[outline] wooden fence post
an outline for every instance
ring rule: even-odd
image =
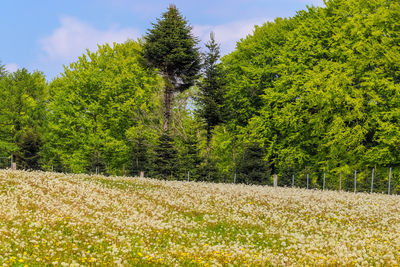
[[[273,182],[273,186],[276,188],[278,185],[278,178],[277,174],[274,174],[273,179],[274,179]]]
[[[390,196],[391,182],[391,178],[392,168],[390,167],[389,171],[388,186],[388,193]]]
[[[371,184],[371,192],[369,193],[373,193],[373,189],[374,177],[374,168],[372,168]]]
[[[357,171],[355,171],[354,176],[354,193],[356,193],[357,179]]]

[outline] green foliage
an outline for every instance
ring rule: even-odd
[[[0,79],[6,75],[7,73],[7,72],[4,65],[1,64],[1,60],[0,62]]]
[[[167,12],[163,13],[161,19],[157,19],[157,23],[153,23],[153,28],[148,30],[148,34],[144,36],[145,42],[143,49],[144,58],[148,61],[151,66],[158,69],[163,75],[168,77],[169,82],[173,83],[175,89],[182,91],[190,87],[194,82],[200,68],[200,60],[198,48],[196,46],[198,41],[191,33],[192,28],[182,16],[174,5],[170,5]]]
[[[361,191],[370,191],[372,168],[376,176],[374,184],[376,193],[387,190],[389,166],[393,166],[392,192],[399,192],[400,134],[400,2],[392,0],[328,0],[325,7],[310,7],[287,19],[278,18],[261,26],[256,26],[253,33],[238,43],[235,51],[219,60],[219,47],[212,36],[206,46],[208,51],[204,58],[203,77],[196,83],[200,69],[200,54],[196,46],[198,41],[191,33],[192,29],[175,6],[171,5],[144,38],[143,45],[134,41],[118,44],[100,46],[96,52],[88,51],[51,83],[48,97],[47,86],[42,74],[38,72],[30,73],[23,69],[9,75],[0,63],[0,157],[16,156],[18,164],[25,168],[41,168],[72,172],[93,172],[97,170],[109,174],[123,174],[136,175],[141,171],[150,176],[166,179],[186,179],[189,171],[192,180],[232,182],[235,171],[239,182],[262,184],[271,182],[269,176],[278,173],[280,185],[291,186],[291,177],[295,174],[295,186],[306,186],[306,176],[310,177],[310,188],[321,188],[324,172],[326,176],[326,188],[338,189],[341,183],[342,189],[349,190],[354,186],[354,170],[358,171],[357,188]]]
[[[204,58],[203,71],[203,78],[199,85],[199,92],[197,97],[195,98],[197,106],[197,112],[200,119],[205,123],[206,137],[206,148],[207,156],[206,154],[207,163],[209,163],[211,150],[210,145],[213,130],[215,126],[222,122],[222,113],[223,97],[224,93],[223,88],[224,75],[220,66],[218,66],[218,62],[220,55],[220,47],[215,41],[214,33],[210,33],[210,41],[205,45],[208,51]]]
[[[20,69],[13,73],[4,75],[0,80],[0,156],[3,157],[14,155],[19,166],[28,169],[37,169],[39,166],[39,157],[38,153],[41,146],[40,136],[44,127],[43,122],[46,117],[47,85],[44,77],[42,73],[38,72],[29,73],[26,69]]]
[[[76,62],[71,64],[60,77],[53,81],[51,85],[51,99],[49,107],[51,111],[49,121],[46,147],[47,169],[57,160],[61,161],[66,171],[79,172],[94,172],[97,167],[106,173],[117,174],[122,174],[123,170],[129,173],[128,166],[132,166],[132,150],[136,142],[134,137],[138,130],[151,123],[151,114],[157,108],[154,99],[160,85],[160,81],[154,73],[145,69],[141,64],[141,46],[136,42],[127,40],[127,43],[101,46],[95,53],[89,51]],[[147,130],[136,138],[145,138]]]
[[[159,139],[158,144],[155,150],[156,156],[155,154],[154,169],[151,173],[152,173],[154,177],[158,178],[171,180],[176,178],[177,170],[178,172],[177,156],[177,152],[175,146],[174,148],[173,140],[170,136],[166,134],[162,134]]]
[[[270,170],[267,163],[264,159],[264,148],[263,150],[257,142],[247,144],[241,156],[238,160],[236,174],[237,172],[237,182],[241,183],[252,184],[269,184]]]
[[[224,93],[223,88],[224,84],[223,79],[223,73],[221,67],[217,64],[220,56],[220,46],[216,42],[213,32],[210,35],[210,41],[206,43],[206,48],[209,50],[205,56],[203,67],[203,75],[204,77],[199,84],[199,93],[196,99],[198,107],[198,116],[203,120],[206,125],[206,129],[213,129],[217,125],[222,122],[222,114],[221,107],[223,103],[223,97]]]
[[[399,34],[400,4],[396,1],[373,0],[353,1],[332,0],[326,2],[326,8],[311,7],[289,19],[279,19],[255,28],[254,34],[239,42],[235,51],[222,59],[227,75],[226,108],[229,112],[228,124],[239,140],[250,132],[250,138],[261,141],[266,153],[265,160],[270,163],[273,172],[281,174],[308,169],[310,173],[315,174],[324,171],[336,173],[337,178],[341,172],[344,177],[350,177],[354,170],[367,166],[397,166],[400,162],[398,154],[400,136],[398,115],[400,86],[399,85]]]
[[[19,150],[16,154],[17,165],[19,168],[26,169],[39,170],[41,166],[40,161],[40,156],[39,152],[43,144],[41,138],[41,137],[38,133],[31,129],[27,129],[27,130],[23,132],[21,136],[19,136],[17,146],[18,144]]]
[[[200,57],[198,49],[196,46],[198,42],[196,38],[190,33],[192,29],[181,15],[178,10],[174,5],[170,5],[167,11],[162,15],[162,19],[157,19],[157,23],[153,24],[153,28],[149,30],[146,36],[144,37],[145,41],[143,49],[143,55],[150,66],[158,69],[164,79],[164,101],[163,105],[164,111],[164,123],[163,128],[167,136],[170,129],[170,122],[171,112],[174,101],[174,93],[184,91],[193,85],[200,69]]]
[[[139,175],[142,170],[146,174],[152,169],[151,162],[152,159],[150,153],[150,145],[145,137],[141,135],[131,140],[131,148],[130,152],[131,158],[129,162],[128,160],[127,170],[129,170],[129,174],[134,176]]]
[[[193,87],[179,94],[175,98],[174,111],[174,116],[171,125],[171,134],[174,141],[174,146],[177,152],[177,171],[175,174],[175,178],[181,180],[187,180],[189,171],[190,180],[201,180],[204,178],[202,174],[201,167],[203,162],[202,147],[200,138],[202,129],[201,124],[195,115],[193,109],[193,101],[194,97],[197,93],[197,87]]]

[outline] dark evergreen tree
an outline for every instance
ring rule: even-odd
[[[200,67],[200,56],[197,46],[198,40],[191,33],[192,28],[179,12],[175,5],[170,5],[167,11],[163,14],[161,19],[157,19],[157,23],[153,23],[153,28],[149,30],[145,38],[145,43],[143,47],[143,56],[151,67],[157,68],[164,79],[164,121],[163,128],[165,132],[168,132],[169,128],[174,92],[181,92],[192,86],[197,78]]]
[[[204,163],[206,164],[201,165],[198,172],[199,174],[199,179],[202,181],[222,182],[226,181],[223,176],[219,171],[215,163],[215,161],[211,160],[207,160],[209,161]]]
[[[270,170],[268,164],[264,159],[265,154],[263,149],[256,142],[252,142],[246,146],[242,155],[237,165],[237,182],[241,183],[252,184],[269,184]]]
[[[42,145],[42,141],[40,135],[31,129],[29,129],[22,133],[22,134],[18,139],[18,145],[20,149],[16,155],[17,160],[17,164],[19,168],[36,170],[40,169],[40,157],[39,152]]]
[[[216,125],[218,125],[222,120],[221,111],[221,107],[223,103],[223,74],[220,67],[218,66],[218,62],[220,55],[220,46],[216,43],[214,34],[212,31],[210,35],[210,40],[206,45],[208,52],[205,56],[203,67],[203,74],[204,78],[199,85],[199,89],[200,89],[198,97],[196,98],[198,106],[198,113],[200,117],[205,124],[206,134],[206,140],[207,164],[210,158],[210,143],[212,136],[212,131]]]
[[[279,171],[278,185],[281,186],[289,187],[292,186],[292,181],[293,177],[295,181],[294,185],[296,186],[299,186],[298,181],[299,179],[298,174],[299,176],[299,171],[293,166],[287,165],[289,166],[286,166]],[[297,185],[296,183],[297,180]]]
[[[202,162],[198,145],[198,140],[196,135],[189,133],[186,139],[182,141],[182,148],[179,152],[178,158],[179,160],[178,164],[179,168],[179,177],[181,180],[185,180],[189,177],[191,181],[200,179],[200,167]]]
[[[99,147],[95,147],[93,151],[88,156],[88,161],[87,172],[91,173],[104,174],[109,174],[107,171],[106,164],[105,160]]]
[[[153,167],[154,171],[151,173],[154,177],[164,179],[172,179],[175,177],[177,170],[177,152],[174,146],[173,139],[167,134],[162,134],[159,139],[159,143],[155,150],[155,158]]]
[[[150,168],[149,163],[151,159],[151,158],[149,154],[149,146],[146,141],[142,136],[141,136],[136,139],[134,144],[131,150],[132,159],[129,166],[128,165],[129,174],[134,176],[139,175],[143,171],[146,176]]]

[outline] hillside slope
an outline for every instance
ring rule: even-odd
[[[358,263],[367,265],[376,264],[394,265],[400,263],[400,198],[396,196],[342,193],[330,191],[325,192],[310,190],[239,185],[178,182],[123,177],[117,178],[94,176],[0,170],[0,264],[11,265],[38,265],[53,264],[67,266],[72,264],[93,265],[145,265],[149,264],[164,265],[224,265],[231,263],[238,265],[274,265],[337,264],[350,265]]]

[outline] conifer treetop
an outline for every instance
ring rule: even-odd
[[[153,28],[148,30],[147,35],[144,37],[145,41],[143,52],[144,57],[148,62],[150,66],[158,69],[162,75],[169,78],[171,83],[181,92],[191,86],[196,78],[200,69],[200,55],[198,47],[197,49],[198,39],[191,34],[192,28],[178,10],[175,5],[171,4],[166,12],[162,14],[161,18],[158,18],[156,23],[153,23]]]

